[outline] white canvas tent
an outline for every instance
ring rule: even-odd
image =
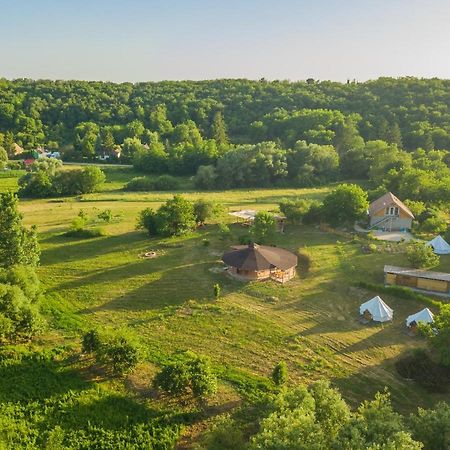
[[[408,326],[409,327],[414,321],[417,325],[419,322],[428,323],[432,323],[434,320],[434,316],[432,312],[427,308],[424,308],[424,309],[416,313],[411,315],[406,318],[406,326]]]
[[[428,246],[431,246],[436,254],[441,255],[446,254],[450,254],[450,245],[439,235],[425,244]]]
[[[384,322],[392,320],[393,316],[393,310],[378,296],[377,296],[360,305],[360,314],[363,315],[367,311],[371,314],[373,321]]]

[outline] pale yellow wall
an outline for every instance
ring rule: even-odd
[[[389,284],[396,284],[396,275],[394,274],[387,273],[386,276],[386,283]]]
[[[427,290],[439,292],[447,292],[448,290],[448,286],[446,281],[443,281],[427,279],[421,278],[422,279],[418,279],[417,286],[417,288]]]

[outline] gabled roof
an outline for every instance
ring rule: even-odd
[[[425,245],[430,246],[433,248],[434,253],[439,254],[450,254],[450,245],[439,235],[433,239],[425,244]]]
[[[393,314],[393,310],[378,296],[375,297],[360,305],[360,314],[362,315],[367,310],[371,314],[374,321],[384,322],[387,321],[392,320]]]
[[[419,322],[428,323],[432,323],[434,320],[434,316],[432,312],[427,308],[424,308],[424,309],[414,314],[407,317],[406,321],[406,325],[409,326],[414,321],[417,325]]]
[[[373,215],[381,210],[385,209],[388,206],[394,204],[402,210],[414,220],[414,215],[406,205],[393,194],[389,192],[372,202],[369,206],[369,215]]]
[[[282,270],[286,270],[297,265],[297,256],[289,251],[278,247],[262,246],[255,244],[235,246],[232,251],[228,252],[223,255],[222,260],[229,266],[235,267],[242,270],[257,271],[274,268],[278,268]]]

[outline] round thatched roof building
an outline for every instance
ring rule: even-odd
[[[297,256],[289,251],[281,248],[276,247],[264,246],[256,244],[234,246],[232,251],[228,252],[223,255],[222,259],[228,267],[229,273],[241,279],[250,280],[260,280],[273,279],[282,283],[287,281],[295,276],[295,268],[297,264]]]

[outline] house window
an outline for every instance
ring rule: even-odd
[[[391,206],[386,208],[386,215],[397,216],[399,215],[399,208],[397,207]]]

